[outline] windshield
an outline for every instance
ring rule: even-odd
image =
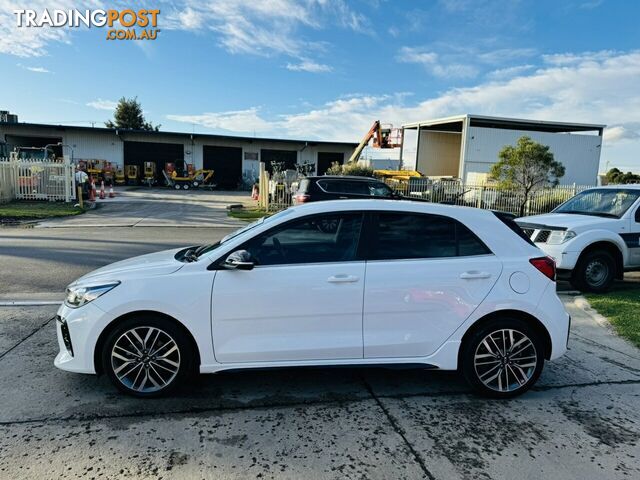
[[[640,196],[640,190],[624,189],[608,189],[591,189],[580,193],[555,209],[552,213],[563,213],[588,215],[620,218],[634,203]]]

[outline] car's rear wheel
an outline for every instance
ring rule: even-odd
[[[153,397],[162,395],[172,390],[191,372],[193,356],[189,347],[190,343],[184,332],[172,321],[163,317],[155,317],[151,315],[128,318],[111,331],[106,341],[102,353],[102,363],[104,371],[117,388],[126,393],[139,397]]]
[[[615,261],[611,254],[603,250],[596,250],[587,253],[582,256],[573,272],[571,280],[572,285],[576,288],[583,291],[600,293],[608,290],[611,286],[615,278],[616,270]]]
[[[473,333],[462,347],[462,371],[469,384],[480,394],[496,398],[509,398],[522,394],[531,388],[542,372],[544,361],[544,344],[535,330],[526,322],[516,318],[503,318],[492,320]]]

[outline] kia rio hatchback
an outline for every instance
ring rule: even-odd
[[[339,202],[318,202],[294,207],[251,224],[215,244],[159,252],[116,263],[90,273],[71,284],[56,319],[60,351],[54,365],[64,370],[82,373],[105,373],[121,391],[144,398],[166,393],[195,372],[212,373],[230,369],[306,366],[420,364],[429,369],[460,370],[473,388],[490,397],[512,397],[529,389],[537,381],[545,362],[565,354],[570,320],[555,292],[555,263],[533,246],[512,221],[486,210],[404,201],[382,200],[346,200]]]

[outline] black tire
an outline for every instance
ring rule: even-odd
[[[599,293],[606,292],[614,282],[616,274],[616,265],[615,260],[611,254],[604,250],[596,250],[586,253],[581,256],[572,274],[571,281],[572,286],[580,291]]]
[[[151,314],[142,314],[122,321],[110,332],[103,345],[101,356],[103,370],[115,386],[124,393],[141,398],[157,397],[169,393],[194,372],[194,357],[191,341],[176,322],[161,316],[155,316]],[[158,352],[157,357],[150,357],[153,351],[145,349],[132,332],[133,329],[142,338],[146,328],[153,330],[146,347],[151,346],[156,331],[163,332],[156,337],[152,349]],[[138,374],[149,374],[149,379],[140,376],[138,381],[132,379]],[[156,358],[164,355],[166,351],[171,351],[164,361]],[[122,378],[115,372],[122,366]],[[137,359],[128,363],[122,360],[122,355],[126,359]],[[135,368],[130,375],[124,375],[130,368]],[[134,354],[125,353],[120,347],[124,345],[127,351]],[[157,388],[153,382],[160,384],[163,388]],[[134,342],[128,341],[125,333]],[[178,368],[171,364],[177,362]],[[167,339],[173,340],[174,346]],[[114,352],[120,356],[113,357]],[[144,361],[141,355],[144,350]],[[174,374],[169,372],[175,370]]]
[[[534,328],[521,319],[504,317],[491,320],[473,333],[462,345],[460,368],[466,380],[475,391],[483,396],[502,399],[515,397],[524,393],[534,385],[543,370],[545,356],[544,343]],[[496,352],[500,352],[500,357],[490,355],[483,341],[491,335],[497,339],[497,343],[489,346]],[[507,347],[511,344],[517,346],[510,353]],[[510,343],[509,332],[513,332],[513,343]],[[506,341],[500,341],[503,337],[502,332],[506,332]],[[499,378],[491,379],[497,372]],[[522,343],[517,343],[526,337]],[[478,354],[482,358],[475,358]],[[491,340],[486,340],[489,345]]]

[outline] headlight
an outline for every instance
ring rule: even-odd
[[[96,299],[105,293],[111,290],[121,283],[119,282],[110,282],[112,283],[98,285],[84,286],[78,286],[68,287],[66,290],[66,294],[65,305],[71,308],[78,308]]]
[[[572,231],[552,230],[547,240],[547,244],[556,245],[561,244],[575,237],[576,233]]]

